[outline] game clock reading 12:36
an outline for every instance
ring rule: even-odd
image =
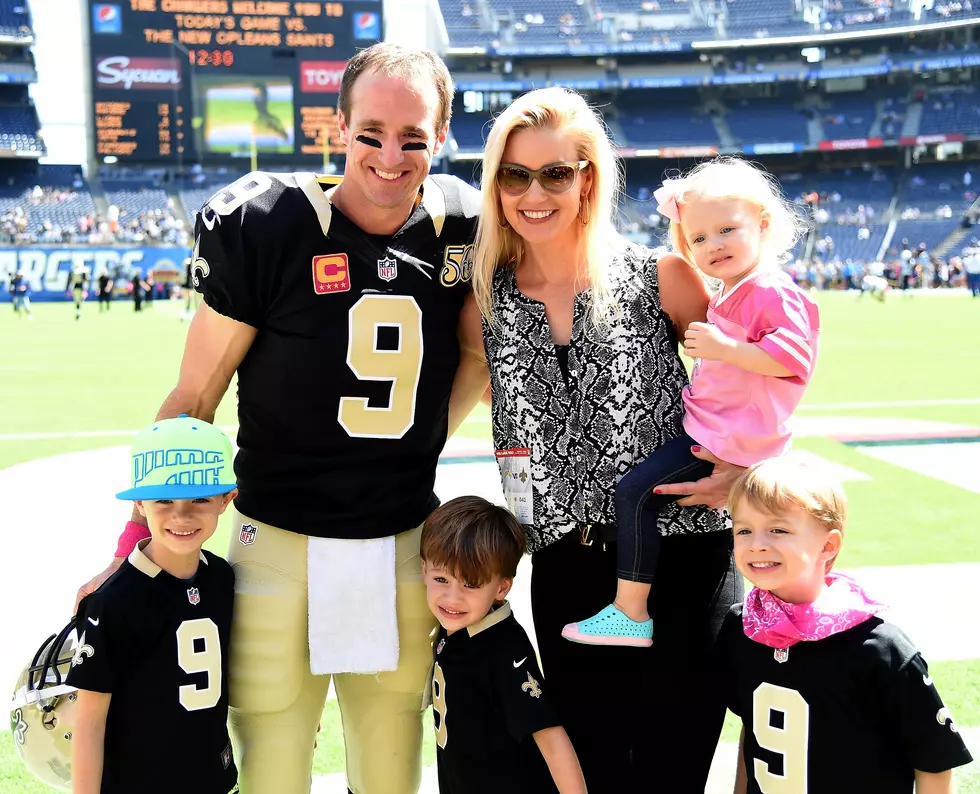
[[[293,162],[307,158],[321,164],[325,152],[342,152],[337,135],[337,97],[345,64],[355,51],[381,40],[383,29],[381,0],[355,0],[351,2],[287,2],[256,0],[127,0],[116,3],[90,3],[92,76],[95,128],[95,154],[100,160],[113,155],[121,162],[218,162],[255,153],[265,161],[271,157]]]

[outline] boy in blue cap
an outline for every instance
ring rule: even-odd
[[[133,501],[148,523],[152,538],[142,540],[112,577],[80,603],[75,626],[79,638],[66,683],[79,688],[72,753],[73,794],[169,794],[180,790],[198,794],[227,794],[237,789],[237,772],[227,731],[228,691],[228,648],[234,592],[234,575],[228,563],[201,548],[217,527],[218,520],[236,494],[230,441],[219,429],[199,419],[184,416],[155,423],[138,434],[132,448],[132,487],[116,496]]]

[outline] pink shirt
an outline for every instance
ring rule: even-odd
[[[782,271],[765,271],[752,274],[727,291],[717,293],[708,304],[707,320],[736,341],[755,344],[794,374],[788,377],[765,376],[721,361],[697,359],[690,384],[682,393],[686,411],[684,426],[686,432],[720,459],[743,467],[786,452],[791,442],[787,422],[801,400],[815,363],[819,333],[819,319],[817,305]]]

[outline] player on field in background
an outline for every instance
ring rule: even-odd
[[[787,423],[802,397],[816,364],[819,329],[818,307],[779,265],[803,231],[803,223],[770,175],[737,158],[720,158],[697,166],[685,177],[668,180],[655,193],[659,214],[669,219],[672,249],[708,276],[723,283],[708,304],[707,321],[689,324],[683,341],[685,353],[696,360],[689,385],[681,392],[685,406],[684,433],[659,448],[618,482],[616,489],[617,561],[618,586],[615,601],[594,616],[565,626],[561,634],[568,639],[585,644],[650,647],[654,628],[648,612],[648,601],[660,551],[659,517],[664,508],[681,496],[662,494],[658,486],[701,479],[712,474],[713,464],[692,454],[699,444],[724,462],[744,467],[788,450],[791,438]]]
[[[31,319],[33,316],[31,311],[30,292],[30,283],[24,275],[23,271],[17,271],[10,281],[8,289],[11,295],[14,313],[18,318],[25,314]]]
[[[112,294],[113,286],[113,280],[106,270],[102,270],[97,280],[98,292],[99,312],[107,311],[111,309]]]
[[[135,270],[131,278],[131,294],[135,312],[141,312],[144,299],[144,292],[148,287],[139,270]]]
[[[251,173],[212,196],[197,218],[193,272],[204,301],[190,325],[177,385],[160,410],[160,418],[185,413],[211,419],[233,376],[238,375],[239,449],[235,464],[239,487],[229,557],[236,574],[236,610],[231,649],[230,718],[243,789],[250,794],[306,794],[312,786],[313,738],[333,678],[343,722],[348,786],[356,794],[415,794],[421,777],[422,711],[432,660],[430,635],[436,624],[426,605],[419,555],[421,524],[438,503],[433,491],[437,462],[446,438],[484,393],[486,377],[477,366],[457,370],[460,357],[457,328],[470,274],[471,248],[479,213],[479,193],[455,177],[429,175],[431,162],[446,141],[454,91],[446,65],[435,54],[381,43],[358,53],[346,66],[339,93],[339,132],[348,149],[343,181],[297,174]],[[146,530],[137,514],[122,536],[117,555],[123,555]],[[87,592],[118,564],[118,558],[80,592]]]
[[[151,538],[140,541],[112,577],[80,603],[75,622],[78,642],[66,683],[79,688],[72,742],[72,782],[74,794],[175,794],[228,794],[236,788],[237,773],[227,728],[228,692],[228,647],[234,595],[234,575],[228,563],[200,547],[214,533],[220,516],[236,494],[230,441],[220,430],[201,420],[184,416],[155,423],[137,434],[132,447],[132,487],[117,496],[131,501],[147,522]]]
[[[884,276],[871,274],[867,274],[862,279],[860,288],[859,299],[867,292],[874,298],[880,302],[884,302],[887,294],[890,290],[890,285]]]
[[[75,319],[79,320],[81,316],[81,309],[82,303],[88,298],[87,286],[91,278],[90,270],[82,264],[79,263],[74,265],[69,273],[68,280],[68,294],[74,300],[75,314]]]
[[[540,794],[557,789],[561,794],[586,793],[586,786],[576,753],[549,700],[530,640],[515,618],[506,599],[525,548],[524,530],[510,511],[476,496],[463,496],[440,506],[426,519],[421,536],[421,558],[429,608],[441,625],[435,644],[432,692],[440,794]]]
[[[736,793],[761,794],[772,791],[865,794],[869,792],[951,794],[954,790],[952,769],[972,760],[918,650],[900,629],[876,616],[885,606],[869,597],[857,582],[832,570],[842,544],[847,505],[843,489],[830,472],[792,454],[753,465],[733,486],[728,507],[733,519],[735,561],[739,571],[755,586],[728,614],[717,643],[718,680],[730,709],[743,720]]]

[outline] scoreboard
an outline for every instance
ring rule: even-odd
[[[342,151],[337,135],[337,98],[343,70],[355,51],[381,40],[383,28],[381,0],[328,2],[264,0],[121,0],[115,3],[90,3],[91,81],[94,110],[96,159],[112,156],[120,162],[176,164],[186,162],[223,162],[235,157],[258,156],[292,162],[308,159],[323,162],[324,154]]]

